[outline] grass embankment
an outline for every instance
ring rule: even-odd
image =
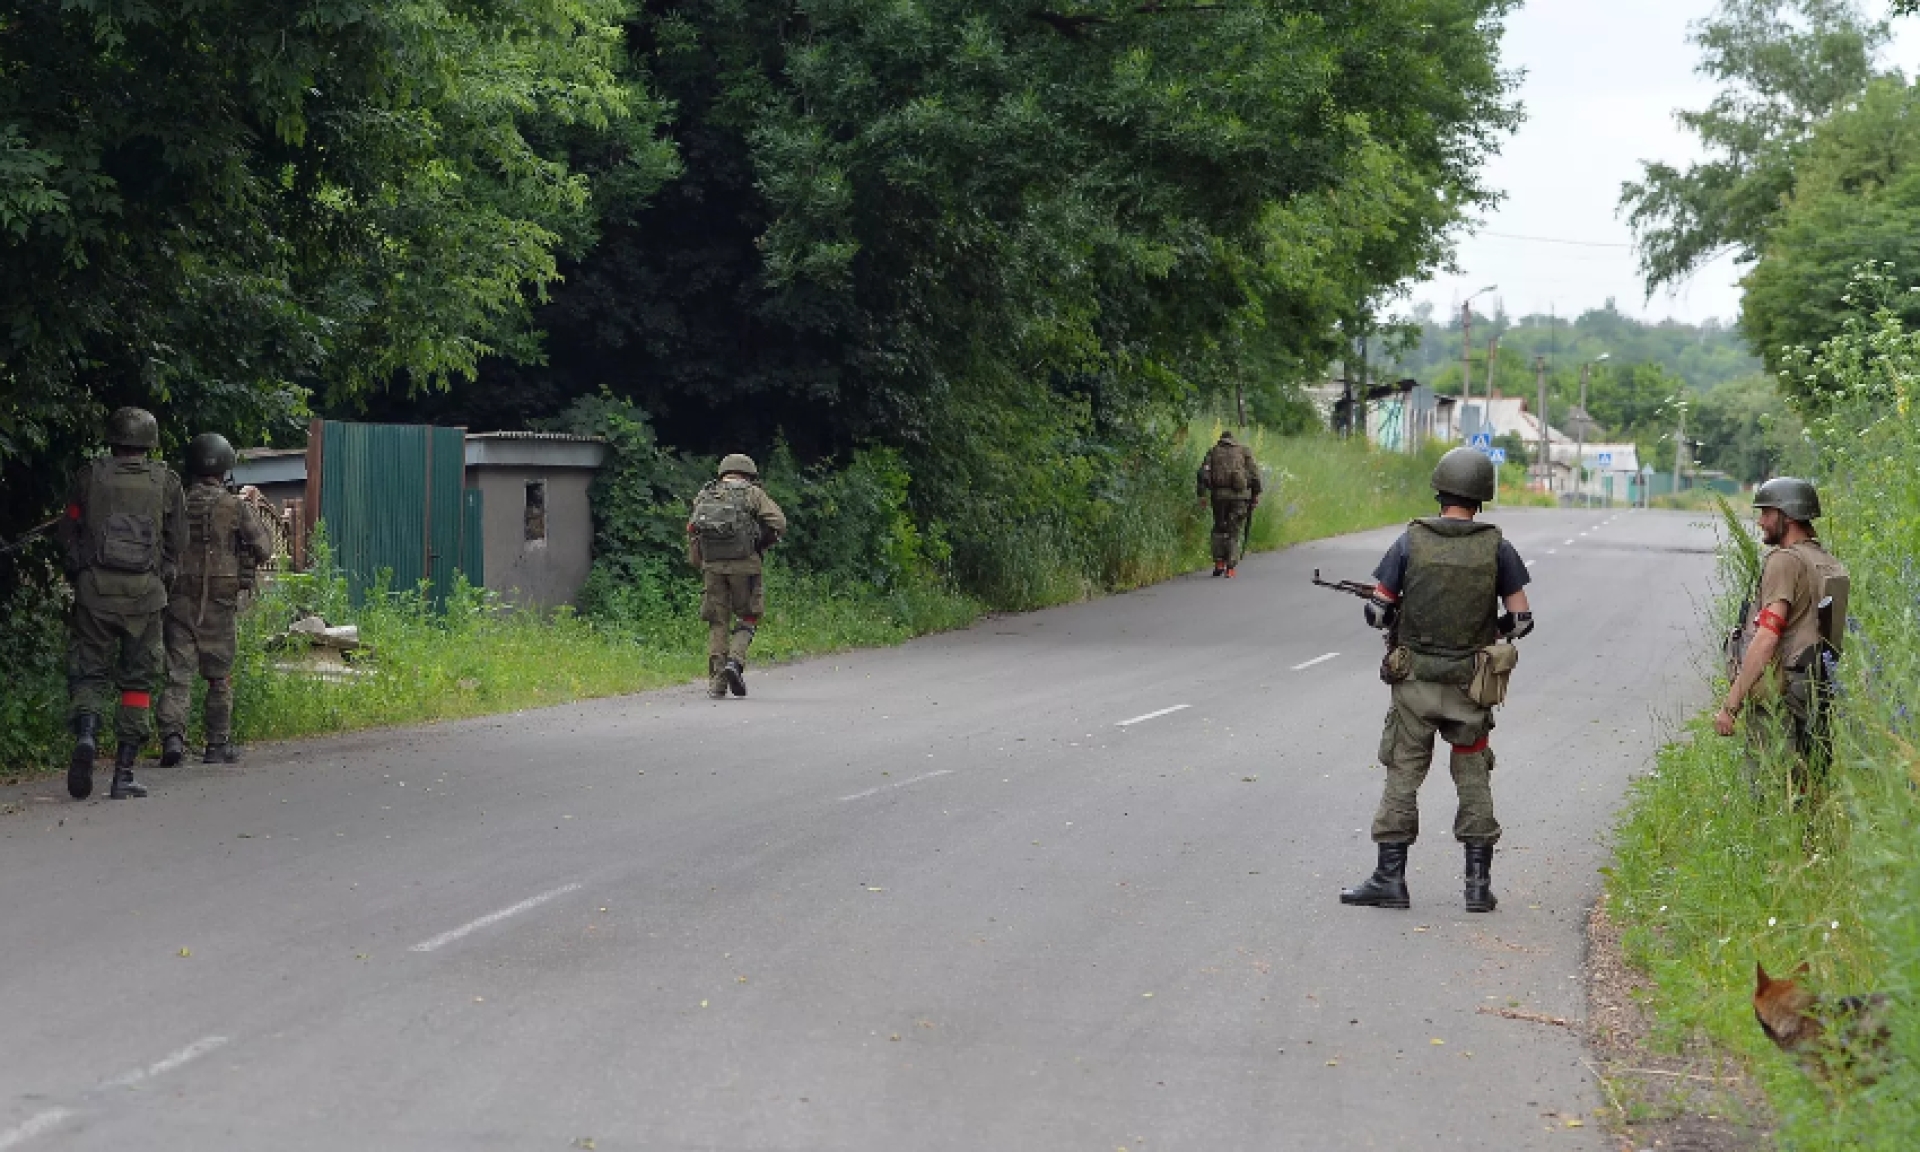
[[[306,575],[282,580],[246,619],[237,682],[236,731],[241,740],[281,739],[389,725],[443,720],[638,691],[704,676],[706,631],[684,584],[632,591],[612,619],[591,619],[565,611],[545,617],[497,610],[485,593],[462,589],[441,615],[429,611],[417,596],[386,594],[350,610],[341,585]],[[1274,438],[1255,431],[1249,441],[1268,472],[1268,493],[1254,524],[1253,546],[1262,550],[1402,521],[1432,508],[1426,484],[1431,458],[1373,451],[1363,444],[1322,437]],[[916,635],[965,626],[993,606],[940,585],[910,582],[891,592],[842,584],[773,563],[767,577],[769,612],[754,643],[756,664],[906,640]],[[1191,497],[1191,468],[1184,487],[1168,494],[1157,522],[1134,509],[1111,510],[1112,580],[1050,578],[1034,582],[1045,604],[1144,585],[1208,565],[1208,517]],[[289,620],[307,611],[358,624],[370,652],[357,674],[330,679],[283,671],[287,655],[268,651],[268,638]],[[1189,441],[1192,469],[1215,432],[1198,428]],[[1131,548],[1117,527],[1132,519]]]
[[[1620,826],[1609,888],[1628,958],[1651,974],[1657,989],[1652,1007],[1669,1041],[1702,1035],[1748,1060],[1778,1117],[1780,1145],[1797,1149],[1911,1149],[1920,1146],[1920,814],[1920,732],[1920,600],[1914,560],[1920,556],[1920,436],[1904,391],[1920,361],[1920,348],[1910,336],[1875,360],[1906,372],[1855,381],[1863,395],[1824,425],[1821,536],[1852,574],[1849,635],[1840,673],[1833,763],[1818,795],[1796,799],[1783,758],[1764,757],[1751,790],[1743,770],[1744,742],[1715,737],[1707,716],[1696,716],[1634,789]],[[1808,982],[1824,994],[1886,992],[1893,998],[1892,1039],[1871,1083],[1840,1069],[1806,1069],[1778,1052],[1755,1025],[1751,1004],[1757,961],[1778,977],[1805,961],[1812,967]],[[1737,588],[1750,588],[1756,554],[1731,522],[1722,567],[1726,592],[1712,609],[1713,633],[1733,624]],[[1716,701],[1724,695],[1725,677],[1715,678]]]

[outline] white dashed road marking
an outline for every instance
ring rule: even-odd
[[[1130,726],[1190,708],[1190,704],[1179,704],[1118,722],[1116,726],[1125,727]]]
[[[1330,652],[1293,666],[1290,670],[1297,671],[1305,669],[1332,659],[1338,656],[1339,652]]]
[[[945,775],[952,774],[952,770],[938,770],[895,783],[870,789],[840,798],[841,803],[866,798],[884,791],[897,789]]]
[[[0,1152],[17,1147],[25,1142],[54,1128],[73,1115],[70,1110],[55,1108],[35,1115],[16,1127],[0,1133]]]
[[[191,1044],[145,1068],[138,1068],[106,1082],[104,1086],[110,1088],[131,1086],[143,1080],[164,1075],[228,1043],[228,1038],[220,1036],[209,1036]]]
[[[416,952],[431,952],[481,929],[580,889],[581,883],[572,883],[535,896],[504,909],[494,912],[414,946],[410,950]]]

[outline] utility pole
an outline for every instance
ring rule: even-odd
[[[1586,470],[1584,452],[1586,428],[1590,419],[1587,408],[1589,371],[1593,365],[1609,359],[1610,354],[1604,353],[1594,359],[1582,364],[1580,383],[1579,424],[1576,431],[1577,438],[1576,463],[1582,506],[1591,507],[1586,487]]]
[[[1498,285],[1489,285],[1470,295],[1462,303],[1462,376],[1460,414],[1459,423],[1464,426],[1465,416],[1470,407],[1471,391],[1471,301],[1481,295],[1497,289]],[[1491,346],[1490,342],[1489,361],[1489,389],[1491,389]]]
[[[1535,360],[1539,408],[1537,419],[1540,427],[1538,458],[1546,492],[1553,493],[1553,483],[1549,445],[1547,411],[1546,360],[1544,356],[1536,355]]]
[[[1681,478],[1683,465],[1687,455],[1686,450],[1687,445],[1685,427],[1686,404],[1683,396],[1678,403],[1678,421],[1675,436],[1675,444],[1674,493],[1677,497],[1681,489]]]

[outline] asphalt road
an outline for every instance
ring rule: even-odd
[[[1464,914],[1445,757],[1423,793],[1428,833],[1413,850],[1411,912],[1344,908],[1336,891],[1368,872],[1383,689],[1358,602],[1308,586],[1308,571],[1364,580],[1393,532],[1365,533],[1250,559],[1233,582],[1197,578],[882,650],[757,671],[747,701],[708,702],[700,686],[462,723],[263,748],[238,768],[149,769],[147,801],[70,803],[54,779],[8,795],[24,810],[0,819],[0,1150],[21,1149],[1085,1149],[1599,1148],[1598,1094],[1575,1029],[1491,1014],[1496,1008],[1580,1020],[1583,931],[1611,818],[1665,727],[1704,692],[1687,656],[1712,566],[1710,529],[1685,513],[1518,510],[1495,515],[1531,565],[1537,618],[1496,731],[1497,913]]]

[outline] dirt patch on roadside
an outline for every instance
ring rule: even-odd
[[[1715,1050],[1704,1038],[1692,1038],[1678,1054],[1654,1046],[1652,1023],[1642,1005],[1650,985],[1646,977],[1627,963],[1621,951],[1619,931],[1609,917],[1604,895],[1589,914],[1586,970],[1588,995],[1587,1040],[1607,1105],[1604,1111],[1608,1131],[1623,1152],[1745,1152],[1773,1147],[1771,1119],[1761,1092],[1738,1062]]]

